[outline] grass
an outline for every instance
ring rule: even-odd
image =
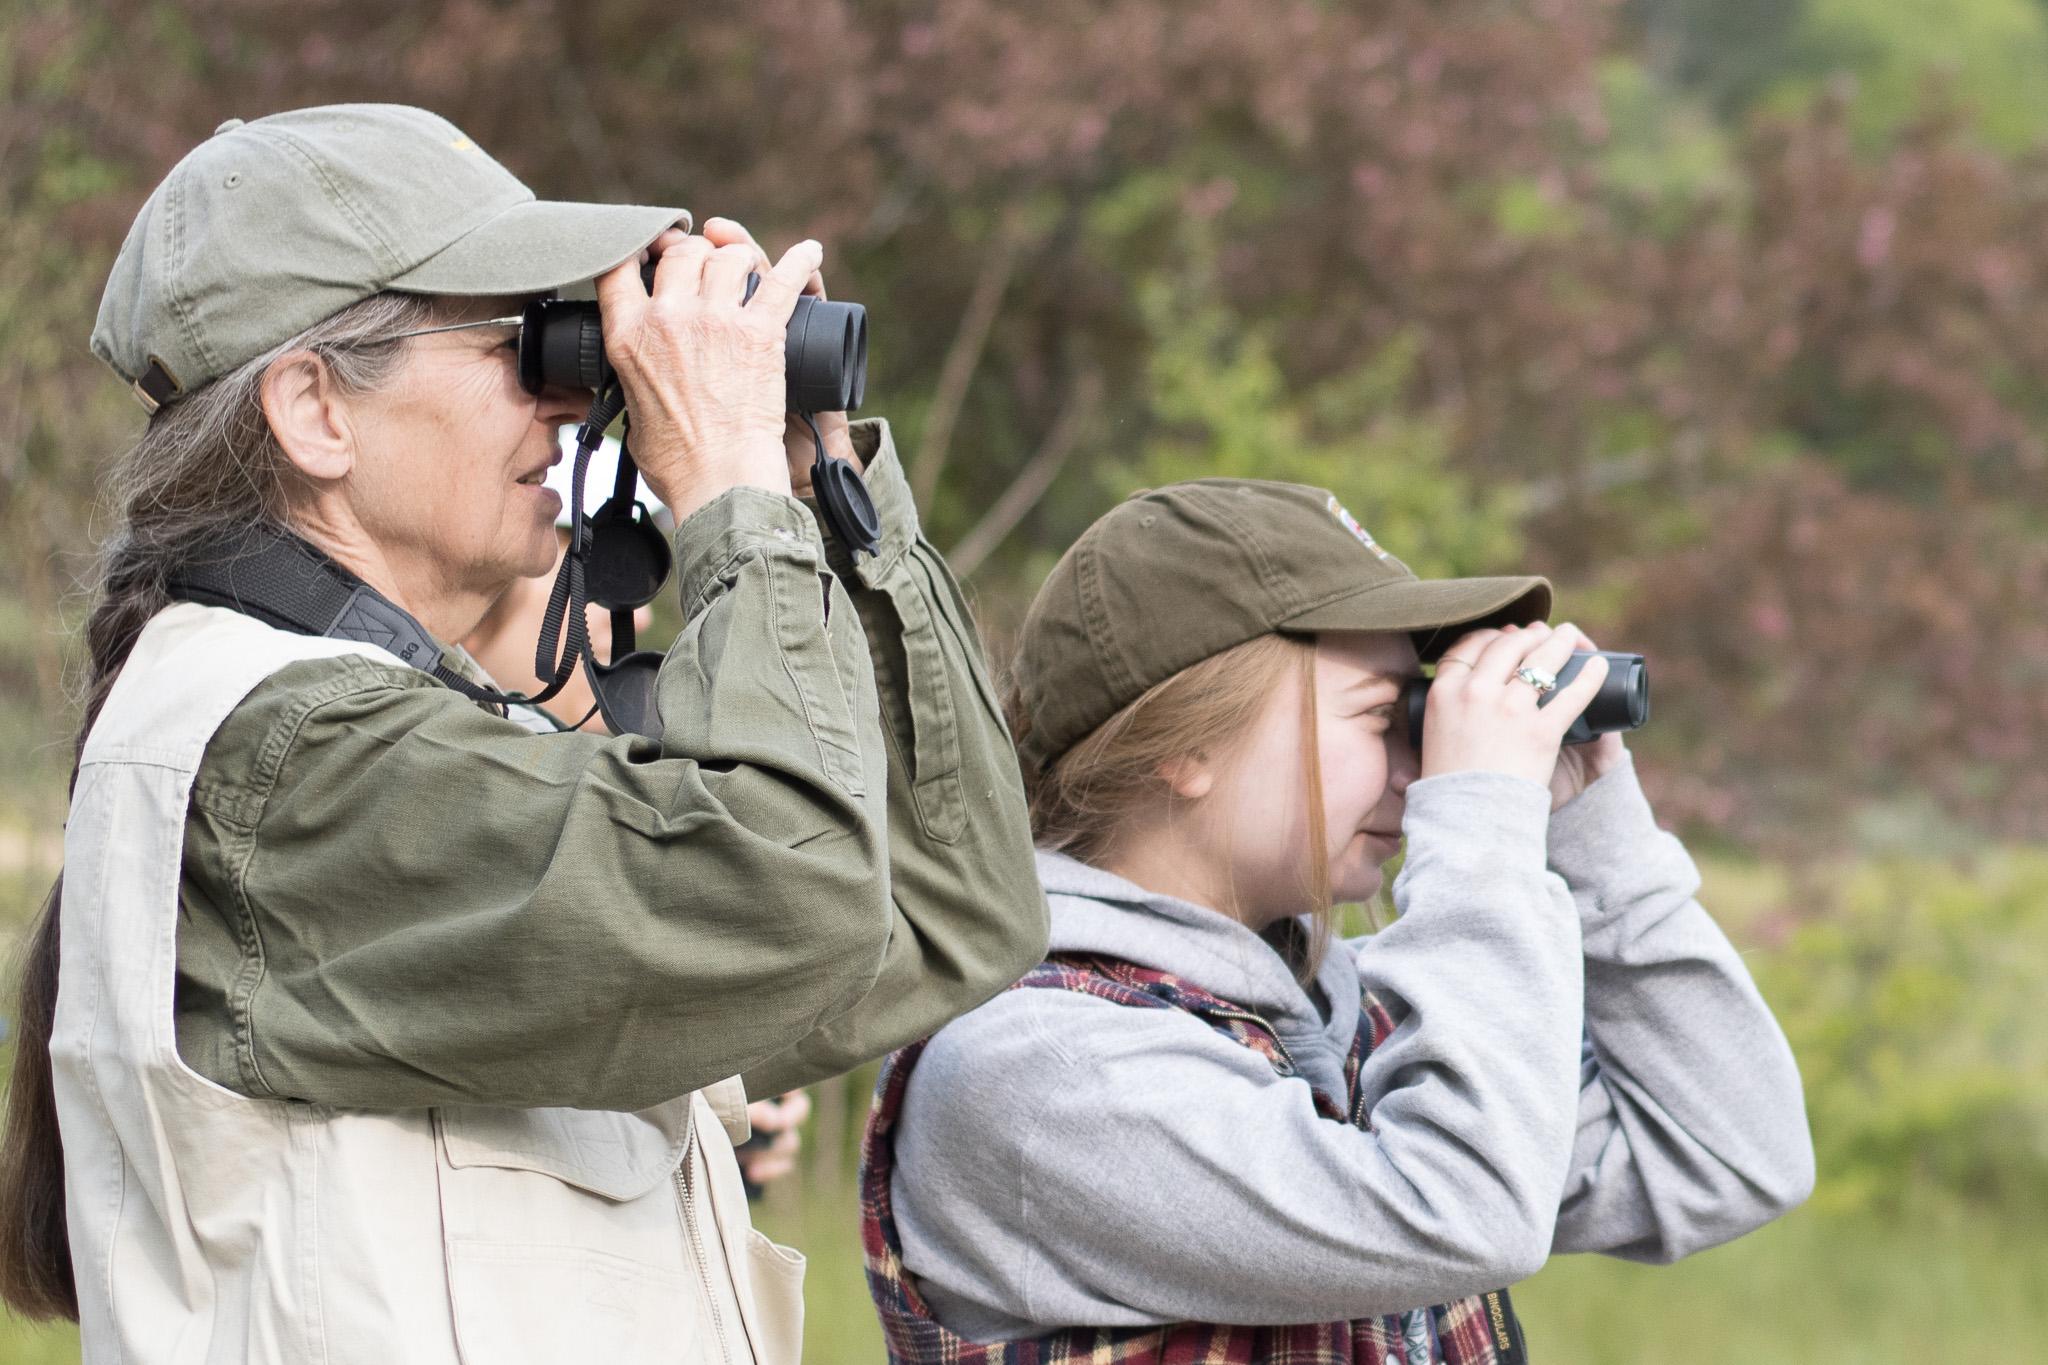
[[[2048,1210],[1976,1210],[1930,1197],[1913,1200],[1894,1212],[1839,1215],[1803,1211],[1755,1234],[1672,1267],[1643,1267],[1596,1257],[1561,1257],[1515,1293],[1539,1365],[1920,1365],[1932,1361],[1966,1361],[1973,1365],[2035,1365],[2048,1338]],[[773,1237],[802,1247],[809,1258],[805,1365],[871,1365],[882,1360],[880,1339],[861,1276],[851,1182],[829,1193],[782,1191],[761,1220]],[[0,1365],[49,1365],[78,1359],[75,1334],[67,1329],[36,1329],[8,1318],[0,1323]]]
[[[1669,1267],[1645,1267],[1594,1256],[1560,1257],[1515,1292],[1534,1360],[1544,1365],[1893,1365],[1965,1360],[1975,1365],[2034,1365],[2048,1336],[2048,1210],[1991,1212],[1927,1195],[1888,1213],[1834,1215],[1803,1210],[1742,1240]],[[772,1236],[800,1245],[809,1256],[805,1365],[869,1365],[882,1359],[880,1340],[862,1280],[851,1186],[828,1197],[805,1200],[793,1216],[770,1213],[761,1220]]]
[[[1564,1365],[1697,1365],[1738,1360],[1748,1365],[1912,1365],[1933,1361],[1968,1361],[1975,1365],[2029,1365],[2042,1359],[2048,1314],[2048,1210],[1993,1212],[1927,1196],[1888,1214],[1800,1212],[1734,1243],[1669,1267],[1644,1267],[1588,1256],[1560,1257],[1516,1294],[1536,1360]]]

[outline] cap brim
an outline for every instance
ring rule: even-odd
[[[671,225],[689,226],[689,213],[676,208],[528,200],[496,215],[386,285],[401,292],[458,296],[522,295],[547,292],[595,277],[633,257]]]
[[[1351,630],[1411,632],[1417,636],[1417,647],[1424,661],[1433,660],[1461,634],[1472,629],[1510,624],[1527,624],[1547,618],[1551,607],[1552,586],[1542,577],[1498,577],[1434,580],[1408,579],[1379,583],[1319,605],[1278,624],[1281,630],[1300,632]]]

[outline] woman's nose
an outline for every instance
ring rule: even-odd
[[[547,385],[536,396],[536,415],[539,421],[551,424],[567,421],[579,421],[588,415],[594,396],[591,390],[553,385]]]

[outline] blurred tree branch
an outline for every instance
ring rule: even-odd
[[[1100,409],[1105,387],[1101,374],[1090,367],[1078,374],[1057,418],[1035,452],[986,513],[946,557],[957,575],[963,579],[973,575],[990,553],[1042,499]]]
[[[1001,212],[971,294],[938,377],[922,436],[908,473],[914,497],[921,507],[929,504],[947,460],[953,431],[1011,278],[1025,235],[1023,206],[1012,201]]]

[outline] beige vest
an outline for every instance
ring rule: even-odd
[[[356,653],[391,659],[373,647],[281,632],[236,612],[180,603],[146,627],[89,737],[66,832],[60,991],[51,1051],[66,1164],[68,1214],[86,1363],[403,1362],[796,1365],[800,1355],[802,1259],[751,1229],[731,1138],[745,1133],[744,1096],[736,1079],[638,1113],[467,1107],[384,1112],[242,1097],[188,1070],[175,1051],[173,998],[182,844],[189,792],[205,746],[226,717],[262,679],[292,660]]]

